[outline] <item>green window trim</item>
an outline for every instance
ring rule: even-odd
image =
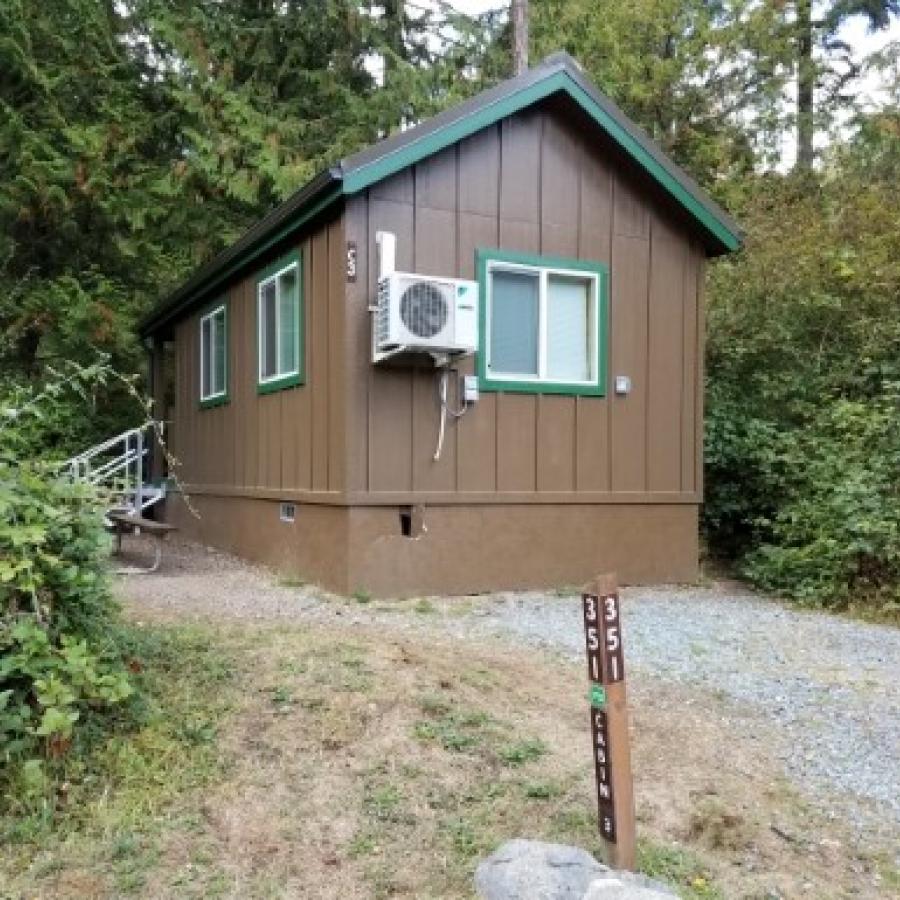
[[[479,315],[479,344],[476,361],[476,368],[481,392],[497,392],[597,396],[605,396],[607,391],[608,329],[608,268],[604,263],[494,249],[478,248],[476,252],[476,271],[480,294]],[[594,360],[596,367],[596,379],[589,383],[492,377],[488,371],[489,266],[492,262],[535,270],[549,270],[554,273],[583,273],[595,277],[597,285]]]
[[[267,266],[257,274],[255,281],[255,309],[256,335],[255,339],[256,353],[256,382],[258,394],[267,394],[305,384],[305,310],[301,253],[297,250],[292,250]],[[295,370],[267,377],[262,376],[261,335],[262,318],[261,313],[261,289],[264,284],[283,274],[292,267],[296,267],[296,286],[295,309],[297,325],[294,338],[297,364]],[[276,335],[276,345],[280,341]]]
[[[210,304],[201,311],[198,320],[199,356],[199,409],[208,409],[222,406],[228,404],[230,400],[229,387],[229,355],[230,345],[229,341],[228,304],[227,298],[221,298]],[[204,364],[205,360],[203,330],[205,320],[212,320],[220,311],[223,315],[223,344],[224,348],[223,375],[224,384],[222,390],[205,396],[203,392]]]

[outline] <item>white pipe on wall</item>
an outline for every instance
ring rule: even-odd
[[[379,280],[392,274],[395,272],[396,246],[396,235],[390,232],[384,231],[376,231],[376,244],[378,252],[378,276]]]

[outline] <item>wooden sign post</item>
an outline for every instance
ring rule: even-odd
[[[606,862],[613,868],[631,870],[635,868],[635,823],[622,638],[618,589],[615,576],[603,575],[586,587],[582,595],[590,692],[592,744],[597,784],[599,827],[606,849]]]

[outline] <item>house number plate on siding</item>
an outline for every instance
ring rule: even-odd
[[[348,241],[346,248],[346,276],[347,282],[355,283],[357,279],[358,261],[357,245],[355,241]]]

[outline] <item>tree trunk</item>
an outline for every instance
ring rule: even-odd
[[[797,171],[807,171],[812,168],[814,160],[814,133],[815,129],[814,108],[814,92],[816,73],[813,50],[812,0],[797,0],[797,144],[796,167]]]
[[[398,59],[404,59],[406,55],[405,50],[403,28],[404,0],[384,0],[385,36],[387,47],[390,52],[384,54],[384,87],[393,89],[396,76]],[[402,103],[397,109],[397,119],[391,123],[391,127],[403,125],[405,115]]]
[[[528,69],[528,0],[511,0],[511,18],[513,33],[513,69],[516,76]]]

